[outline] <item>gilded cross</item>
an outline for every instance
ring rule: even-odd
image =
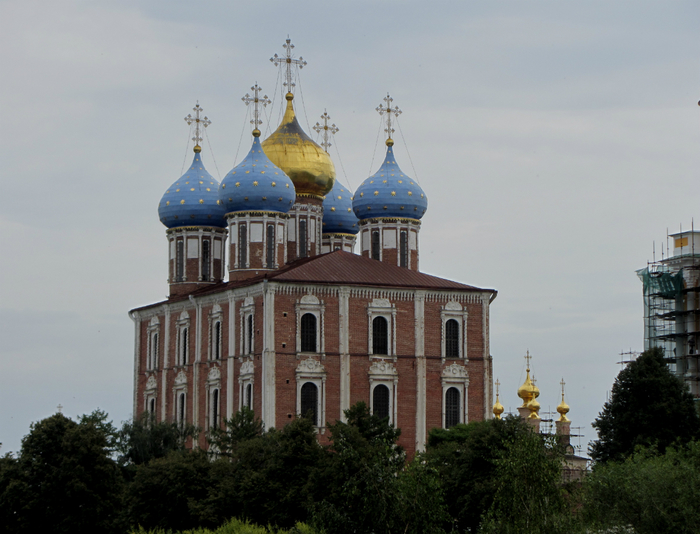
[[[197,147],[199,144],[202,140],[201,134],[203,130],[199,128],[205,128],[212,123],[205,115],[202,119],[200,116],[203,111],[197,100],[196,106],[192,109],[195,113],[194,118],[191,113],[184,119],[190,127],[194,122],[195,126],[195,133],[192,139]]]
[[[565,382],[563,378],[562,379],[560,383],[562,388],[562,403],[564,400]]]
[[[526,356],[523,358],[525,358],[527,363],[527,368],[529,372],[530,367],[530,363],[531,357],[529,353],[529,350],[527,350]]]
[[[287,93],[292,93],[292,89],[295,85],[292,80],[293,80],[292,70],[295,65],[301,70],[307,63],[301,56],[297,59],[293,57],[292,50],[295,48],[288,36],[285,43],[283,46],[285,50],[285,56],[282,57],[275,53],[273,57],[269,59],[276,67],[283,65],[285,68],[285,80],[284,85],[287,89]]]
[[[261,88],[260,88],[257,83],[251,88],[254,96],[251,97],[248,93],[241,99],[247,106],[253,103],[253,118],[250,122],[254,125],[253,135],[256,137],[260,137],[260,131],[257,126],[263,123],[259,118],[259,106],[260,104],[265,107],[272,102],[267,95],[260,97]]]
[[[398,107],[399,106],[392,107],[393,98],[387,92],[387,96],[383,99],[387,106],[380,104],[375,110],[382,116],[386,115],[387,126],[384,131],[388,134],[388,140],[390,141],[395,130],[392,127],[392,114],[395,120],[402,112]]]
[[[58,413],[62,413],[63,406],[60,403],[57,407],[57,409]]]
[[[329,147],[332,146],[330,142],[330,135],[335,135],[340,129],[334,124],[329,126],[328,122],[330,118],[325,109],[321,118],[325,122],[322,126],[318,121],[313,128],[317,133],[323,131],[323,142],[319,144],[324,147],[325,151],[328,152]]]
[[[496,392],[497,398],[499,397],[500,381],[497,379],[495,383],[496,387]]]

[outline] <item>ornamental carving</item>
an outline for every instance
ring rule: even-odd
[[[391,304],[389,300],[390,299],[378,298],[374,298],[371,304],[372,307],[376,307],[391,308]]]
[[[447,303],[444,308],[445,310],[456,311],[460,311],[462,310],[462,306],[457,302],[452,300]]]
[[[157,387],[157,382],[155,376],[150,376],[147,381],[146,384],[146,390],[149,391],[155,390]]]
[[[175,383],[177,386],[186,385],[187,383],[187,377],[184,371],[180,371],[176,377],[175,379]]]
[[[211,381],[215,381],[220,380],[221,376],[221,373],[219,368],[215,366],[210,369],[208,375],[208,380]]]
[[[241,365],[240,374],[243,375],[252,375],[254,371],[254,365],[252,361],[246,361]]]
[[[300,303],[303,304],[312,304],[317,305],[320,303],[319,302],[318,298],[313,295],[305,295],[301,298]]]
[[[445,378],[461,378],[468,379],[468,373],[467,369],[463,366],[456,363],[452,363],[451,365],[447,366],[443,369],[442,376]]]
[[[393,363],[384,361],[374,361],[370,367],[369,372],[370,375],[388,375],[395,376],[398,374],[395,367]]]
[[[247,297],[245,297],[243,305],[246,306],[252,306],[254,302],[253,297],[249,296]]]
[[[325,369],[323,365],[317,360],[313,358],[309,358],[300,362],[296,370],[297,373],[324,373]]]

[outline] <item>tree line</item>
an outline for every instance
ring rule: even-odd
[[[74,420],[59,413],[33,424],[18,454],[0,457],[0,530],[10,533],[58,532],[154,532],[158,530],[221,529],[217,532],[282,532],[304,534],[482,533],[667,532],[696,532],[700,521],[700,445],[697,441],[700,424],[691,396],[668,370],[659,351],[648,351],[618,375],[611,398],[595,423],[600,439],[592,445],[593,471],[580,482],[565,483],[561,475],[566,449],[556,436],[535,434],[527,423],[516,416],[432,430],[425,451],[410,459],[397,443],[401,431],[370,412],[363,402],[346,411],[346,421],[327,425],[330,445],[320,446],[312,421],[300,416],[281,429],[265,429],[252,412],[245,408],[208,436],[209,450],[188,447],[197,437],[197,428],[141,417],[116,428],[100,410]]]

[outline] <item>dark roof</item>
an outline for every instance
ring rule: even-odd
[[[497,294],[496,290],[479,288],[366,258],[359,255],[343,251],[333,252],[297,260],[276,271],[268,272],[242,280],[231,281],[201,288],[186,295],[171,298],[166,302],[175,302],[188,299],[190,295],[197,296],[215,293],[235,288],[248,286],[266,280],[278,282],[326,284],[331,285],[343,285],[448,290],[476,291]],[[162,303],[155,303],[135,309],[145,309]]]

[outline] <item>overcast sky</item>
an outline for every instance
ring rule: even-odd
[[[166,297],[167,255],[165,232],[156,212],[160,198],[191,158],[185,117],[198,99],[212,121],[202,155],[208,170],[220,180],[246,153],[251,139],[242,97],[256,81],[276,103],[262,129],[265,136],[278,124],[281,92],[270,56],[281,53],[287,33],[308,64],[302,71],[296,110],[307,133],[326,108],[340,130],[330,151],[340,179],[354,189],[380,166],[383,148],[376,108],[388,90],[401,110],[395,156],[405,173],[418,178],[430,201],[421,232],[421,271],[500,292],[491,307],[491,348],[504,406],[515,411],[526,349],[531,352],[543,412],[559,404],[559,382],[564,376],[573,427],[581,426],[583,451],[595,434],[591,427],[619,370],[620,351],[643,348],[641,284],[635,274],[665,242],[666,231],[689,227],[700,203],[700,71],[700,4],[696,1],[537,2],[286,1],[246,2],[0,0],[1,199],[0,203],[0,453],[17,450],[31,423],[54,413],[59,403],[71,418],[101,407],[118,423],[132,416],[133,326],[126,311]]]

